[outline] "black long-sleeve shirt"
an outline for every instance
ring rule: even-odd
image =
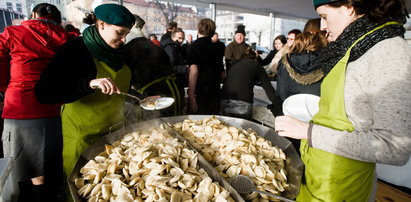
[[[259,65],[257,61],[249,59],[241,59],[233,64],[231,69],[228,71],[226,79],[224,80],[221,97],[223,99],[241,100],[249,103],[253,103],[253,96],[254,98],[253,88],[257,81],[260,81],[262,86],[271,102],[274,103],[275,99],[275,91],[269,80],[267,74],[263,68]]]
[[[259,55],[257,59],[258,63],[262,66],[265,66],[271,63],[271,62],[275,56],[275,54],[279,51],[270,51],[268,55],[263,59],[262,59]]]

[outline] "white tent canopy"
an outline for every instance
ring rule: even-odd
[[[255,14],[268,15],[271,13],[277,16],[286,17],[291,17],[309,19],[318,17],[317,13],[316,13],[312,4],[312,0],[167,0],[172,2],[188,4],[201,6],[206,7],[210,4],[215,4],[217,10],[227,10],[241,12],[245,12]],[[411,12],[411,0],[405,0],[407,5],[408,11]]]

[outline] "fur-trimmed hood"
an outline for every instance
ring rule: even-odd
[[[287,72],[289,73],[290,77],[298,83],[305,85],[310,85],[319,81],[324,78],[324,74],[320,66],[320,65],[317,61],[318,54],[315,52],[305,52],[301,53],[292,53],[284,55],[281,59]]]

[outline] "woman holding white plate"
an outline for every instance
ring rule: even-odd
[[[297,201],[373,201],[375,196],[376,179],[375,172],[375,163],[382,163],[396,165],[401,165],[407,162],[411,153],[411,136],[409,132],[411,127],[411,94],[409,90],[411,86],[411,53],[405,41],[402,37],[405,31],[404,24],[408,15],[404,0],[313,0],[314,6],[321,19],[321,29],[326,31],[331,42],[320,57],[321,67],[326,74],[321,86],[321,98],[319,104],[319,111],[312,119],[310,125],[289,116],[276,117],[275,128],[279,135],[302,140],[300,150],[302,159],[305,164],[305,172],[300,191]]]

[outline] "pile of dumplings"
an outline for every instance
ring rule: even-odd
[[[244,175],[250,177],[255,184],[258,190],[272,193],[278,195],[285,191],[289,185],[287,182],[287,175],[285,167],[286,156],[282,150],[276,146],[272,146],[271,142],[257,135],[255,131],[251,129],[246,130],[230,126],[214,117],[198,121],[194,120],[187,120],[173,125],[174,129],[180,133],[193,147],[203,155],[205,159],[209,162],[219,171],[220,175],[228,179],[236,175]],[[252,201],[277,201],[277,199],[254,192],[243,197],[247,200]]]
[[[222,202],[229,201],[235,201],[230,197],[230,193],[217,183],[213,181],[205,171],[197,165],[198,161],[198,153],[191,150],[185,145],[172,136],[165,130],[161,128],[155,128],[136,132],[125,135],[121,140],[116,142],[112,145],[106,145],[106,150],[95,157],[80,169],[81,177],[75,180],[75,185],[78,189],[78,195],[92,202],[115,201],[149,201],[195,202],[212,201]]]
[[[106,150],[95,157],[80,169],[81,176],[73,181],[78,189],[78,195],[92,202],[115,201],[149,201],[195,202],[212,201],[222,202],[229,201],[234,201],[230,196],[229,192],[216,182],[212,180],[204,169],[199,166],[198,161],[199,157],[197,151],[218,171],[220,175],[228,180],[235,175],[242,175],[249,176],[256,185],[257,189],[279,195],[289,186],[287,182],[287,174],[284,168],[286,157],[283,151],[258,135],[251,129],[246,130],[230,126],[214,117],[202,120],[186,120],[172,125],[173,129],[179,133],[196,151],[189,149],[185,142],[180,142],[166,130],[162,126],[145,130],[138,131],[127,134],[120,140],[110,145],[106,145]],[[277,199],[254,192],[243,196],[246,201],[279,201]]]

